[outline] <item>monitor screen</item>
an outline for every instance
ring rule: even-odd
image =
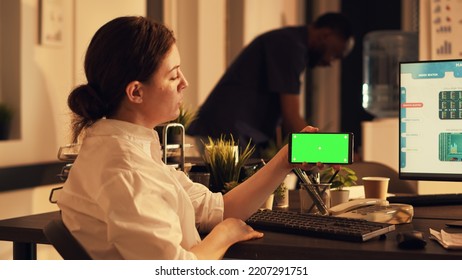
[[[399,145],[400,149],[399,158],[400,162],[399,171],[401,179],[451,181],[462,181],[462,59],[457,60],[448,60],[405,62],[400,62],[400,101],[399,124],[400,134]]]

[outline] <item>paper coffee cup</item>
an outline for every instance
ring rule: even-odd
[[[389,182],[390,178],[386,177],[364,177],[362,178],[364,187],[365,198],[376,198],[385,200],[387,196]]]

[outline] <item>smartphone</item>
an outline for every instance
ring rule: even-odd
[[[292,133],[289,140],[289,162],[292,163],[319,163],[318,162],[326,164],[351,164],[353,161],[353,153],[354,137],[353,133],[316,133],[301,132],[297,133]]]

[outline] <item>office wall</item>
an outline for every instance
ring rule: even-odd
[[[86,0],[62,0],[63,20],[63,38],[61,46],[48,46],[39,44],[38,39],[39,32],[38,19],[38,0],[21,0],[20,8],[15,16],[20,19],[20,59],[18,87],[20,92],[8,93],[20,96],[20,138],[8,141],[0,141],[0,167],[20,165],[52,161],[56,160],[57,149],[62,145],[69,142],[70,133],[68,129],[69,119],[69,113],[66,106],[67,95],[77,82],[83,81],[82,69],[83,57],[86,46],[97,27],[114,16],[134,14],[145,15],[146,7],[146,0],[127,1],[123,0],[100,0],[96,1]]]
[[[16,93],[20,95],[21,117],[21,135],[20,139],[5,141],[0,141],[0,167],[23,165],[55,161],[59,146],[69,143],[70,133],[68,129],[70,117],[66,104],[67,95],[76,84],[84,81],[82,73],[84,52],[91,37],[98,27],[113,17],[125,15],[146,15],[146,0],[63,0],[63,41],[61,46],[46,46],[38,44],[38,0],[20,0],[20,8],[15,16],[20,19],[20,76],[18,82],[20,91]],[[57,210],[56,205],[47,202],[50,190],[56,185],[47,185],[29,189],[0,193],[0,219]],[[11,244],[7,242],[0,242],[0,259],[11,259]],[[42,247],[49,249],[39,253],[39,258],[55,258],[56,254],[47,246]]]
[[[47,47],[38,44],[38,1],[30,0],[21,0],[19,9],[10,10],[19,21],[18,32],[20,37],[19,58],[19,76],[12,83],[16,84],[18,91],[7,93],[19,96],[19,106],[21,115],[17,117],[21,136],[17,139],[0,142],[0,166],[12,166],[56,160],[57,148],[65,135],[64,124],[67,118],[61,118],[64,114],[65,96],[64,92],[68,92],[71,86],[73,72],[71,68],[72,62],[71,52],[72,32],[63,32],[62,47]],[[54,208],[52,204],[48,203],[46,193],[48,186],[38,188],[0,193],[0,215],[1,219],[46,211]],[[63,1],[63,30],[70,31],[73,18],[71,1]],[[11,259],[11,242],[0,242],[0,259]],[[9,40],[4,36],[1,40]]]
[[[20,43],[20,30],[19,17],[14,16],[19,13],[20,7],[20,2],[13,0],[2,0],[0,3],[0,102],[5,104],[11,109],[13,113],[13,117],[11,121],[9,137],[12,139],[17,139],[20,137],[19,124],[20,119],[18,115],[14,113],[18,111],[19,107],[20,98],[18,94],[14,94],[19,91],[19,84],[17,83],[19,75],[19,56],[20,51],[19,47]]]
[[[59,93],[69,91],[72,76],[70,54],[71,32],[63,32],[63,47],[46,47],[38,44],[38,0],[20,0],[20,9],[11,11],[16,13],[15,17],[20,19],[19,37],[20,35],[19,58],[19,80],[15,81],[18,91],[5,93],[6,94],[19,96],[20,117],[18,116],[20,132],[20,138],[7,141],[0,141],[0,166],[9,166],[54,160],[60,135],[65,135],[60,117],[64,114],[61,103],[65,102],[64,95]],[[65,15],[63,24],[65,30],[69,30],[72,18],[70,12],[71,2],[63,1],[63,8]]]
[[[119,16],[145,16],[147,7],[146,4],[146,0],[96,0],[72,0],[74,3],[74,10],[75,20],[73,24],[74,42],[73,46],[75,50],[73,53],[73,59],[74,63],[73,67],[75,72],[73,84],[78,84],[85,83],[86,81],[83,70],[84,56],[88,45],[93,35],[100,26],[112,19]]]

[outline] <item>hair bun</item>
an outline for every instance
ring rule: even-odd
[[[68,98],[68,105],[71,110],[76,114],[87,120],[96,120],[106,116],[107,110],[107,105],[101,98],[100,93],[91,86],[87,84],[79,86],[73,90],[70,94]]]

